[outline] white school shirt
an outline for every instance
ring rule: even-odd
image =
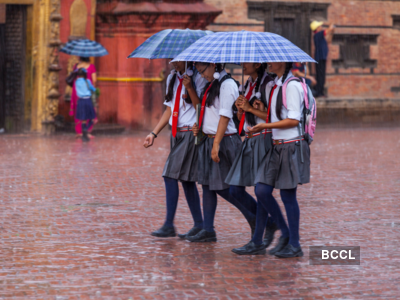
[[[222,116],[230,118],[225,134],[231,134],[238,133],[234,123],[232,119],[233,115],[232,107],[234,103],[239,96],[239,92],[237,84],[234,80],[227,79],[221,84],[220,91],[220,96],[215,98],[213,105],[209,107],[205,106],[202,129],[205,134],[216,135],[220,117]],[[220,81],[227,73],[224,69],[220,74]]]
[[[247,93],[250,89],[250,84],[253,84],[253,80],[251,76],[248,78],[249,83],[246,90],[244,95],[247,95]],[[265,120],[262,119],[256,116],[255,117],[256,124],[265,123]],[[244,123],[244,128],[245,132],[249,132],[247,128],[252,126],[246,122],[248,121],[246,119]],[[264,73],[263,77],[262,77],[260,85],[264,82],[265,78],[269,75],[266,73]],[[254,97],[256,93],[255,89],[254,87],[252,94],[252,95],[250,98],[250,100]],[[244,117],[245,117],[245,113],[241,116]],[[262,92],[260,91],[259,91],[260,93]],[[268,107],[264,108],[267,109],[267,108]]]
[[[301,121],[302,112],[304,107],[304,91],[300,83],[295,81],[288,84],[286,92],[287,100],[287,110],[282,104],[281,116],[283,120],[287,118],[296,120]],[[274,140],[288,139],[292,139],[298,137],[299,133],[298,126],[286,129],[272,129],[272,136]],[[280,88],[282,88],[282,83],[281,78],[276,78],[275,82],[278,86],[274,91],[272,96],[270,112],[271,123],[280,121],[276,114],[276,105],[278,93]],[[266,94],[268,98],[271,90],[274,85],[270,82],[266,87]],[[290,70],[287,79],[294,76]]]
[[[195,107],[191,104],[186,103],[182,97],[186,92],[185,86],[182,83],[182,87],[180,101],[178,121],[177,126],[178,128],[190,126],[191,128],[196,121],[196,111]],[[173,91],[173,95],[172,100],[168,102],[165,100],[164,105],[171,107],[171,116],[168,123],[172,126],[172,118],[175,102],[177,90],[180,82],[177,78],[183,78],[183,76],[176,72],[177,76],[174,84]],[[202,91],[207,83],[207,80],[201,77],[202,76],[198,73],[191,79],[194,80],[196,87],[196,92],[199,98]],[[167,79],[167,85],[166,93],[168,93],[169,84],[172,79],[173,75],[171,73]]]

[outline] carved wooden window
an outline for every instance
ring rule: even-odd
[[[372,73],[377,64],[377,61],[370,59],[370,45],[377,44],[377,39],[378,35],[347,34],[335,34],[333,38],[333,44],[338,44],[340,47],[340,58],[338,59],[332,60],[332,65],[336,70],[337,73],[339,68],[349,68],[353,67],[370,68]]]
[[[393,26],[395,29],[399,29],[400,31],[400,15],[392,15],[393,22]]]

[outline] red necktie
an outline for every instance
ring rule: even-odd
[[[250,82],[250,87],[248,92],[246,96],[245,96],[248,101],[249,101],[253,91],[256,85],[256,82],[253,83],[255,84],[251,84]],[[239,132],[240,130],[239,135],[240,135],[243,129],[245,118],[245,114],[243,114],[241,119],[240,121],[239,128]]]
[[[172,116],[172,133],[173,137],[176,137],[178,120],[179,115],[179,111],[181,96],[182,87],[183,77],[182,79],[178,78],[179,82],[180,82],[176,93],[174,108]]]
[[[268,106],[267,116],[266,123],[269,123],[270,111],[271,106],[272,98],[274,91],[277,87],[277,85],[274,85],[274,86],[271,91],[270,94]]]
[[[205,105],[209,89],[210,89],[213,83],[214,82],[212,82],[207,89],[204,94],[202,101],[201,111],[200,113],[199,123],[198,125],[200,130],[202,123],[205,109]]]

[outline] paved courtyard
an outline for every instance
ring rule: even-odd
[[[217,243],[194,244],[174,238],[164,239],[151,237],[149,233],[163,224],[165,212],[163,179],[161,173],[169,148],[167,133],[158,138],[154,146],[147,150],[141,147],[145,133],[117,136],[99,136],[86,145],[72,135],[45,137],[30,135],[0,135],[0,299],[291,299],[400,299],[400,129],[363,129],[349,130],[325,129],[318,131],[312,149],[312,176],[310,184],[300,187],[298,195],[301,211],[300,235],[305,257],[281,260],[271,256],[236,256],[230,249],[248,242],[250,235],[247,223],[236,210],[222,199],[219,200],[216,218]],[[361,246],[361,266],[309,266],[308,247],[313,245]],[[182,233],[192,227],[191,217],[181,191],[176,223],[177,231]]]

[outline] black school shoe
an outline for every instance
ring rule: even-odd
[[[88,136],[88,132],[87,130],[83,130],[82,133],[82,141],[87,142],[91,141],[90,140],[90,138]]]
[[[273,254],[279,258],[286,258],[301,257],[304,255],[300,246],[299,247],[295,247],[290,244],[288,244],[280,251]]]
[[[232,249],[231,251],[239,255],[262,255],[266,254],[265,244],[257,245],[253,243],[255,242],[251,241],[250,242],[242,247]]]
[[[287,238],[281,236],[279,239],[278,244],[272,249],[269,252],[270,255],[276,255],[274,254],[280,251],[288,245],[289,239],[289,237],[285,237]]]
[[[151,233],[152,236],[161,237],[165,238],[168,237],[175,237],[176,235],[175,228],[173,227],[168,227],[164,225],[159,229]]]
[[[186,237],[186,241],[187,240],[191,242],[216,242],[217,240],[216,233],[214,232],[209,232],[204,229],[203,229],[200,231],[195,235]]]
[[[272,225],[266,227],[264,238],[263,242],[266,248],[270,246],[270,245],[273,241],[275,232],[278,230],[278,226],[274,223],[272,223]]]
[[[178,237],[182,239],[184,239],[191,236],[194,236],[202,230],[203,229],[196,227],[194,227],[190,229],[187,233],[183,234],[178,234]]]

